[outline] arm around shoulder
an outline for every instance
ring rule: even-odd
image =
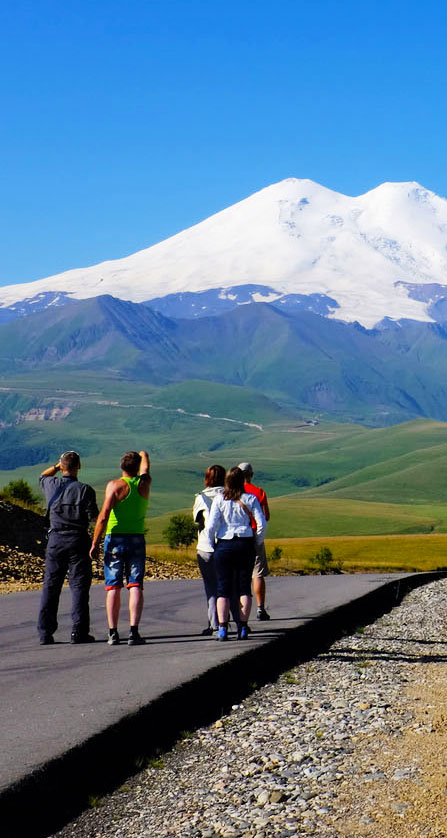
[[[250,496],[253,517],[254,517],[256,524],[256,540],[258,543],[263,541],[265,537],[266,527],[266,519],[264,515],[260,504],[257,498],[254,495]]]

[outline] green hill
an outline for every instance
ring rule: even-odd
[[[270,534],[283,537],[303,535],[442,531],[444,524],[443,503],[447,502],[447,483],[444,479],[444,466],[447,462],[447,424],[423,419],[381,429],[327,422],[314,425],[306,424],[307,416],[247,388],[200,381],[182,382],[162,387],[86,371],[65,372],[62,383],[60,373],[54,371],[39,375],[20,375],[0,382],[0,486],[19,477],[36,486],[40,471],[69,447],[81,451],[84,479],[96,486],[100,499],[106,481],[116,475],[120,456],[124,449],[147,447],[151,454],[154,478],[151,506],[151,517],[190,507],[194,493],[201,490],[205,468],[214,461],[228,467],[246,459],[253,463],[256,481],[266,489],[274,510]],[[48,419],[53,408],[66,410],[65,418]]]

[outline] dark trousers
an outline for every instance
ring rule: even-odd
[[[249,537],[230,540],[218,540],[215,549],[214,558],[217,580],[217,597],[238,598],[243,595],[251,596],[251,581],[255,558],[254,538]]]
[[[38,621],[38,631],[40,635],[53,635],[58,626],[57,617],[60,595],[63,583],[67,573],[72,596],[72,631],[81,634],[88,634],[89,628],[89,594],[92,577],[91,562],[89,555],[91,543],[88,533],[68,531],[50,532],[46,553],[45,574]]]
[[[218,629],[218,622],[216,606],[217,594],[217,579],[214,561],[214,556],[212,553],[209,559],[205,560],[199,555],[197,555],[198,564],[200,569],[204,585],[208,606],[208,621],[210,626],[214,629]],[[230,597],[230,611],[234,622],[239,623],[240,619],[239,596],[237,592],[233,591]]]

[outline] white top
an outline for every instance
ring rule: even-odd
[[[224,487],[207,487],[201,492],[196,494],[193,509],[193,518],[196,523],[201,511],[203,514],[203,520],[206,527],[209,514],[214,497],[223,492]],[[204,528],[198,535],[198,539],[197,550],[201,552],[207,552],[212,553],[215,547],[210,544]]]
[[[254,533],[249,516],[238,501],[224,499],[223,494],[218,494],[213,501],[205,531],[210,543],[214,545],[215,539],[231,540],[235,535],[241,538],[252,537]],[[257,524],[256,541],[262,543],[265,535],[266,521],[257,498],[253,494],[242,493],[241,500],[250,510]]]

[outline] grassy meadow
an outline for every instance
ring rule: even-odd
[[[194,494],[202,489],[205,467],[216,462],[228,467],[246,459],[254,464],[255,481],[267,490],[272,513],[267,540],[284,548],[281,563],[299,570],[314,542],[336,548],[333,553],[350,569],[426,568],[445,565],[443,533],[447,533],[447,424],[425,418],[380,429],[321,420],[315,425],[306,424],[309,414],[281,405],[251,390],[207,382],[186,382],[158,387],[113,376],[68,372],[62,384],[58,372],[39,377],[30,375],[0,380],[0,488],[11,480],[24,478],[36,489],[40,472],[66,449],[80,450],[83,466],[80,477],[94,486],[101,503],[106,482],[119,473],[119,457],[124,450],[146,448],[150,451],[153,477],[149,519],[149,543],[151,551],[167,552],[162,532],[173,512],[191,510]],[[58,406],[70,409],[63,420],[41,421],[28,412]],[[177,560],[187,559],[187,553],[178,552]]]

